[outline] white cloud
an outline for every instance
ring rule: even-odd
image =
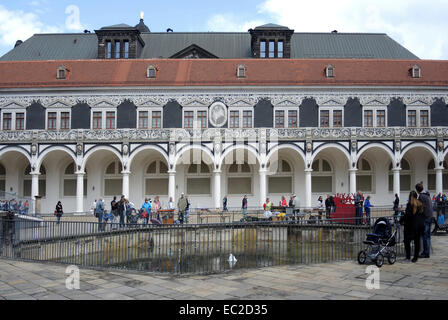
[[[385,33],[422,59],[448,59],[448,38],[445,33],[448,28],[448,19],[445,18],[448,11],[448,0],[393,0],[378,0],[374,1],[350,0],[329,1],[319,0],[308,1],[300,0],[265,0],[259,7],[259,13],[269,16],[272,20],[271,22],[287,26],[298,32],[330,32],[335,29],[341,32],[364,32]]]
[[[231,14],[215,14],[208,19],[206,24],[208,31],[221,32],[247,32],[251,28],[264,24],[265,22],[258,20],[245,21],[238,20],[236,16]]]
[[[20,10],[14,11],[6,9],[5,7],[0,5],[0,45],[12,47],[15,43],[19,39],[24,41],[36,33],[57,33],[65,31],[62,27],[45,25],[35,13],[27,12]]]

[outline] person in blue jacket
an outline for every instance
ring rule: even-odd
[[[144,223],[147,224],[149,220],[151,212],[151,204],[149,200],[147,199],[145,199],[145,201],[143,204],[141,209],[142,215],[141,214]]]
[[[364,207],[366,216],[366,224],[370,226],[370,208],[373,207],[373,206],[370,201],[370,196],[367,196],[367,197],[364,203]]]

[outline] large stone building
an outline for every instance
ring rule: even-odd
[[[52,212],[57,201],[61,200],[66,211],[87,211],[95,198],[104,197],[107,201],[122,194],[138,205],[148,196],[160,195],[165,206],[170,196],[176,199],[182,192],[189,194],[193,207],[220,207],[223,195],[228,195],[230,207],[240,207],[243,195],[247,194],[252,207],[260,207],[267,195],[277,203],[282,195],[297,194],[302,206],[314,206],[318,195],[353,192],[358,189],[371,196],[373,204],[392,206],[393,193],[400,193],[403,202],[416,182],[423,181],[431,193],[448,190],[448,168],[446,162],[448,130],[448,61],[421,60],[385,34],[299,33],[286,27],[270,24],[257,27],[246,33],[189,33],[177,32],[153,33],[142,21],[134,27],[120,24],[81,34],[36,34],[0,58],[0,189],[26,196],[42,195],[43,212]]]

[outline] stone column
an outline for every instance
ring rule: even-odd
[[[305,207],[307,208],[311,208],[312,206],[311,200],[312,196],[312,171],[314,170],[310,169],[305,169]]]
[[[397,194],[400,198],[400,174],[401,168],[394,168],[393,170],[392,168],[393,174],[393,188],[394,194]]]
[[[441,193],[443,193],[443,167],[440,167],[435,169],[436,175],[436,194]]]
[[[349,169],[350,181],[350,186],[349,191],[351,194],[355,194],[357,192],[356,187],[356,175],[357,169]]]
[[[76,198],[76,212],[81,213],[85,210],[83,209],[84,199],[84,172],[78,172],[76,173],[77,179]]]
[[[176,203],[175,194],[175,177],[176,171],[168,171],[169,175],[168,193],[168,198],[172,198],[174,203]]]
[[[259,178],[260,196],[260,204],[262,208],[263,206],[264,202],[265,203],[267,195],[266,194],[266,178],[267,170],[265,169],[260,169],[259,174]]]
[[[213,194],[214,200],[214,207],[217,209],[219,209],[221,205],[221,171],[214,171],[214,196]]]
[[[129,178],[130,172],[128,171],[123,171],[122,174],[122,193],[127,200],[129,196]]]
[[[33,202],[33,206],[32,213],[35,214],[36,212],[36,199],[35,197],[39,195],[39,177],[40,173],[33,173],[32,171],[31,175],[32,179],[31,188],[31,197]]]

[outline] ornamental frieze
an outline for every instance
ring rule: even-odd
[[[331,139],[346,139],[351,137],[351,132],[350,128],[326,128],[324,129],[321,128],[317,129],[312,129],[312,138],[314,139],[318,138]]]
[[[357,128],[356,131],[356,136],[360,138],[393,138],[395,135],[395,130],[392,128]]]

